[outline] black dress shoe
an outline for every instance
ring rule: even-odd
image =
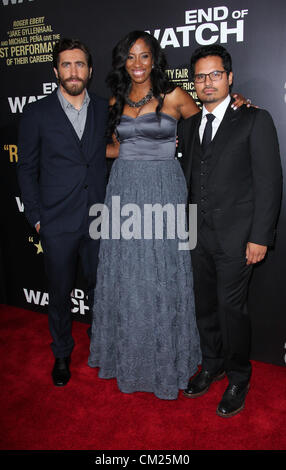
[[[71,376],[69,368],[70,360],[70,356],[63,358],[56,358],[52,374],[53,381],[55,386],[65,386],[68,382]]]
[[[230,417],[235,415],[239,413],[244,408],[245,400],[247,394],[250,386],[249,382],[247,385],[243,387],[238,385],[229,385],[226,390],[221,401],[218,406],[217,410],[217,414],[222,417]]]
[[[189,381],[187,389],[183,391],[183,395],[187,397],[194,398],[201,396],[207,392],[210,386],[214,381],[218,381],[222,379],[225,375],[225,371],[219,371],[215,374],[213,374],[207,370],[202,370]]]

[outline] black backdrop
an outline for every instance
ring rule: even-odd
[[[166,53],[169,65],[168,75],[196,98],[189,76],[188,63],[192,51],[200,45],[218,42],[227,47],[233,57],[234,91],[238,91],[258,105],[269,110],[276,124],[280,145],[283,168],[285,173],[285,148],[286,64],[285,55],[286,33],[286,0],[224,0],[220,2],[216,0],[146,0],[141,3],[130,0],[94,0],[0,0],[0,21],[1,121],[0,161],[1,165],[1,215],[0,276],[0,302],[46,313],[48,304],[47,284],[44,272],[43,255],[39,237],[26,221],[16,177],[17,153],[17,129],[24,103],[43,98],[57,86],[51,64],[53,43],[61,37],[78,37],[90,47],[94,61],[94,73],[90,89],[105,97],[110,96],[105,84],[105,77],[110,68],[112,49],[118,40],[129,31],[136,29],[148,30],[158,38]],[[285,366],[286,358],[286,294],[285,241],[286,231],[284,194],[275,249],[268,253],[267,260],[255,268],[250,289],[249,302],[253,328],[252,358]],[[79,265],[78,276],[73,295],[73,315],[76,320],[90,322],[90,315],[83,295],[84,279]]]

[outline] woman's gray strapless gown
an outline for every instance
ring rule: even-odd
[[[171,400],[177,398],[179,389],[186,389],[189,379],[196,371],[201,359],[199,340],[195,319],[193,288],[193,281],[190,251],[178,251],[178,239],[111,239],[110,227],[110,239],[101,239],[90,349],[88,364],[92,367],[99,367],[99,378],[116,378],[120,391],[127,393],[141,391],[154,393],[158,398]],[[159,121],[155,113],[140,115],[136,119],[123,115],[117,130],[120,138],[120,154],[112,166],[105,202],[111,213],[112,197],[120,195],[120,207],[132,203],[140,207],[143,213],[143,204],[185,204],[187,200],[187,189],[183,173],[179,163],[174,157],[175,152],[177,120],[161,112]],[[142,216],[142,235],[144,221]],[[122,222],[128,218],[121,217]]]

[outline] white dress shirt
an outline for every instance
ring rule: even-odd
[[[214,110],[211,112],[215,117],[215,118],[212,122],[212,139],[213,139],[216,133],[223,118],[227,108],[231,100],[231,98],[229,94],[220,104],[216,106]],[[202,112],[202,116],[201,123],[199,129],[200,142],[202,142],[202,139],[205,127],[207,121],[206,114],[210,113],[203,104]]]

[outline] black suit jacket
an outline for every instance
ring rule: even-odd
[[[80,226],[87,215],[90,206],[95,203],[100,203],[104,201],[106,182],[106,149],[105,134],[107,114],[107,101],[90,93],[90,97],[84,134],[80,140],[64,111],[58,99],[56,90],[50,95],[43,99],[25,106],[19,129],[18,149],[19,157],[17,168],[19,185],[21,190],[26,216],[33,227],[40,220],[42,232],[48,235],[76,231]]]
[[[235,111],[229,106],[212,142],[212,154],[207,182],[209,207],[213,222],[221,244],[224,250],[234,256],[245,252],[247,241],[263,245],[272,245],[274,240],[276,222],[280,207],[282,184],[282,175],[277,134],[270,114],[262,109],[242,107]],[[201,120],[202,111],[183,122],[183,133],[184,149],[181,161],[189,190],[189,202],[198,204],[198,211],[200,212],[199,191],[193,192],[191,187],[195,142]]]

